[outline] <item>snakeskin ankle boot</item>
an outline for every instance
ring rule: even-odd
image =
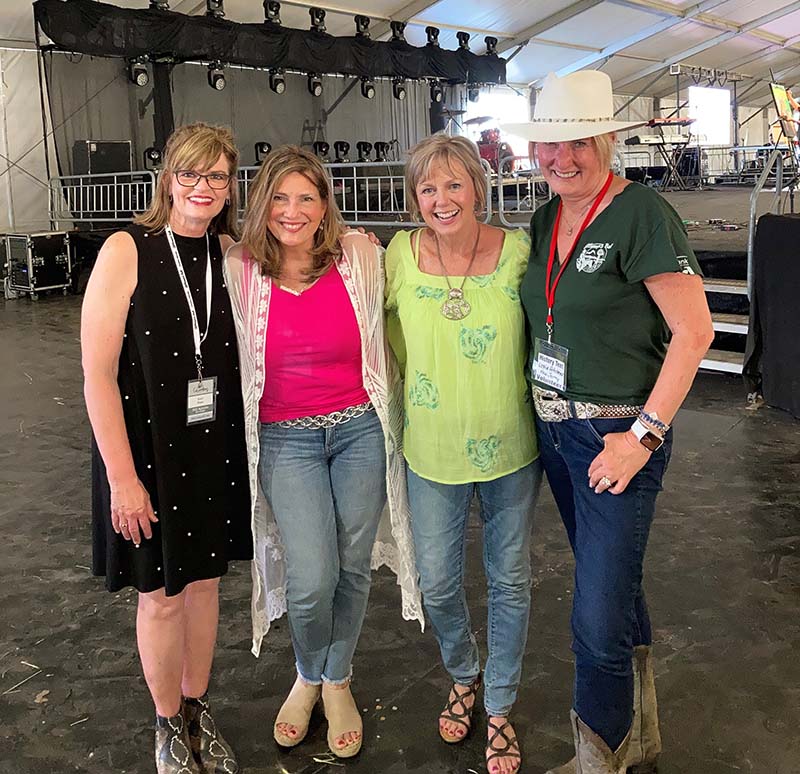
[[[184,714],[188,728],[188,735],[192,753],[200,768],[201,774],[238,774],[240,769],[235,756],[230,746],[218,730],[209,710],[208,693],[199,698],[184,697]]]
[[[200,774],[200,770],[195,762],[191,751],[183,714],[168,717],[156,716],[155,737],[155,757],[157,774]]]

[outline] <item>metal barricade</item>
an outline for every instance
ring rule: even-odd
[[[98,223],[126,222],[145,210],[149,204],[155,189],[155,174],[151,171],[134,171],[134,172],[63,176],[51,178],[49,182],[49,215],[56,228],[65,222]]]
[[[532,215],[536,208],[552,197],[552,192],[538,169],[532,167],[528,156],[504,156],[499,163],[499,168],[507,171],[502,175],[493,175],[493,190],[496,194],[498,218],[503,225],[510,228],[528,227]]]
[[[49,186],[49,203],[50,219],[55,223],[70,221],[91,224],[126,222],[147,208],[154,193],[157,173],[152,171],[138,171],[128,173],[52,177]],[[385,226],[412,227],[418,224],[410,218],[404,174],[405,162],[379,162],[331,163],[325,165],[331,179],[334,197],[347,225],[375,227]],[[237,178],[240,196],[239,218],[243,218],[249,202],[249,192],[259,167],[249,166],[239,168]],[[492,215],[492,172],[484,163],[487,207],[484,222],[490,222]]]

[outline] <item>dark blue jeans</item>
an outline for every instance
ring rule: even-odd
[[[650,455],[650,459],[622,494],[596,493],[589,486],[588,469],[592,461],[604,448],[603,436],[608,433],[625,431],[631,426],[633,419],[603,419],[545,422],[537,418],[538,440],[543,467],[561,515],[575,558],[575,589],[571,622],[576,663],[574,710],[615,751],[627,733],[633,720],[633,694],[632,651],[636,645],[649,645],[652,640],[650,621],[642,585],[643,562],[656,500],[669,459],[672,443],[671,430],[660,449]]]

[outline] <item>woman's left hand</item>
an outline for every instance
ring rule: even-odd
[[[371,242],[376,246],[381,247],[382,245],[381,241],[377,237],[373,232],[366,232],[365,227],[358,227],[356,230],[363,234],[366,234]]]
[[[605,448],[592,462],[589,468],[589,485],[598,494],[607,490],[613,494],[619,494],[623,492],[631,480],[647,462],[651,454],[645,447],[641,445],[630,431],[618,433],[609,433],[603,437]]]

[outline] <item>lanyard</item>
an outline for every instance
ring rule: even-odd
[[[601,201],[607,192],[613,179],[613,174],[609,172],[607,179],[584,219],[568,253],[554,281],[551,282],[552,271],[555,259],[558,237],[558,232],[563,206],[563,202],[559,200],[559,204],[551,238],[545,283],[545,292],[548,311],[547,312],[546,324],[548,336],[548,342],[551,342],[554,325],[553,312],[556,289],[561,278],[571,258],[574,249],[598,208]]]
[[[198,374],[198,379],[202,380],[202,364],[201,345],[207,336],[210,324],[212,289],[212,275],[210,249],[208,232],[206,232],[207,259],[206,266],[206,328],[201,337],[197,314],[188,281],[180,257],[171,227],[167,225],[165,230],[178,274],[181,282],[188,305],[192,323],[192,328],[195,352],[195,358]]]

